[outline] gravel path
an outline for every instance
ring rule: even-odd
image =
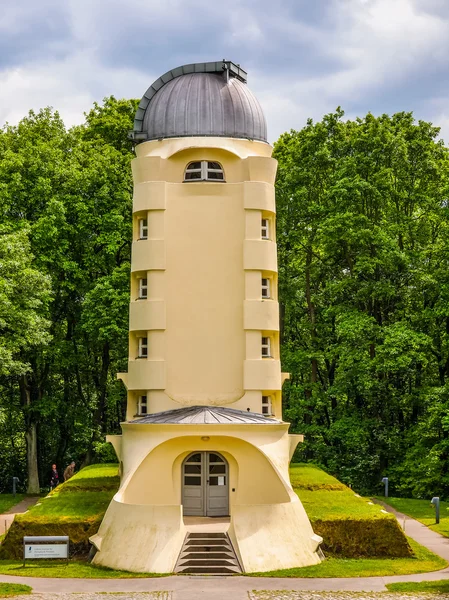
[[[388,593],[332,592],[327,593],[319,592],[263,591],[248,592],[248,600],[449,600],[449,595],[423,594]],[[160,591],[161,592],[113,593],[66,593],[34,594],[23,596],[24,600],[51,600],[55,597],[59,600],[176,600],[177,596],[172,594],[172,592]],[[204,595],[200,592],[197,597],[206,600],[214,600],[215,594]]]
[[[258,591],[249,593],[250,600],[440,600],[449,599],[449,595],[423,593],[419,594],[415,593],[411,594],[399,593],[356,593],[334,592],[329,593],[309,592]]]

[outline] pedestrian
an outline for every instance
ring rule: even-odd
[[[51,491],[55,488],[56,488],[59,483],[59,475],[58,473],[56,464],[52,464],[52,468],[50,480],[50,491]]]
[[[75,461],[72,461],[66,468],[64,472],[64,480],[65,482],[69,480],[74,474],[75,468]]]

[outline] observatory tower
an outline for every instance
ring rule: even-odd
[[[214,572],[202,554],[189,555],[188,538],[204,539],[202,531],[214,534],[235,560],[225,558],[220,572],[263,571],[310,565],[320,562],[317,551],[321,538],[315,535],[302,505],[291,487],[287,465],[301,436],[288,434],[289,424],[282,420],[281,388],[286,376],[280,366],[274,181],[277,167],[267,140],[265,119],[260,105],[246,85],[246,72],[230,61],[184,65],[165,74],[151,85],[140,102],[131,136],[136,144],[136,158],[132,164],[134,182],[128,372],[119,375],[128,392],[127,418],[120,436],[109,436],[121,463],[121,486],[108,509],[98,533],[91,539],[97,549],[94,563],[139,572]]]

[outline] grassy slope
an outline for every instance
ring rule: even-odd
[[[449,502],[440,502],[440,525],[435,525],[435,510],[429,499],[425,500],[398,498],[379,498],[400,512],[418,520],[431,529],[449,538]]]
[[[13,494],[0,494],[0,515],[8,511],[14,506],[23,500],[25,496],[24,494],[17,494],[14,498]]]
[[[382,512],[380,507],[366,498],[362,498],[336,479],[313,465],[303,464],[292,464],[290,470],[292,485],[302,502],[316,533],[324,538],[323,549],[327,554],[347,558],[400,557],[404,558],[412,556],[412,552],[395,518]]]
[[[332,518],[336,517],[375,518],[390,519],[391,517],[381,512],[380,506],[370,503],[369,499],[360,497],[349,488],[330,475],[310,464],[292,464],[290,468],[291,485],[301,500],[308,515],[311,520]]]
[[[23,535],[69,535],[71,540],[71,547],[74,554],[87,553],[89,546],[87,539],[97,531],[106,510],[119,485],[118,468],[117,464],[104,464],[87,467],[77,474],[67,482],[59,486],[26,513],[17,516],[4,540],[0,549],[0,557],[6,559],[20,558],[22,553],[21,542]]]

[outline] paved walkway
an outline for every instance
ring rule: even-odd
[[[127,593],[126,598],[139,598],[148,600],[159,597],[155,593],[160,592],[160,599],[181,600],[241,600],[270,598],[274,600],[317,600],[331,597],[331,595],[316,594],[313,592],[333,592],[333,598],[337,598],[336,592],[386,592],[385,584],[389,583],[409,581],[431,581],[449,579],[449,567],[440,571],[422,574],[384,577],[348,578],[318,578],[312,579],[229,577],[172,576],[163,578],[133,579],[55,579],[20,577],[0,575],[1,582],[26,584],[32,586],[34,592],[40,594],[49,594],[49,598],[57,594],[82,593],[84,596],[76,596],[77,600],[94,600],[100,592],[117,593]],[[430,530],[418,522],[384,505],[385,509],[395,514],[401,524],[405,521],[408,535],[440,556],[449,560],[449,539]],[[370,600],[372,594],[364,594],[359,600]],[[342,594],[340,598],[352,598],[353,594]],[[420,594],[414,594],[413,599],[421,598]],[[387,600],[387,595],[383,594],[382,599]],[[288,595],[288,591],[296,593]]]
[[[12,523],[14,519],[16,514],[22,514],[26,512],[30,507],[37,503],[40,497],[30,497],[25,498],[20,502],[5,513],[0,514],[0,535],[6,533]]]

